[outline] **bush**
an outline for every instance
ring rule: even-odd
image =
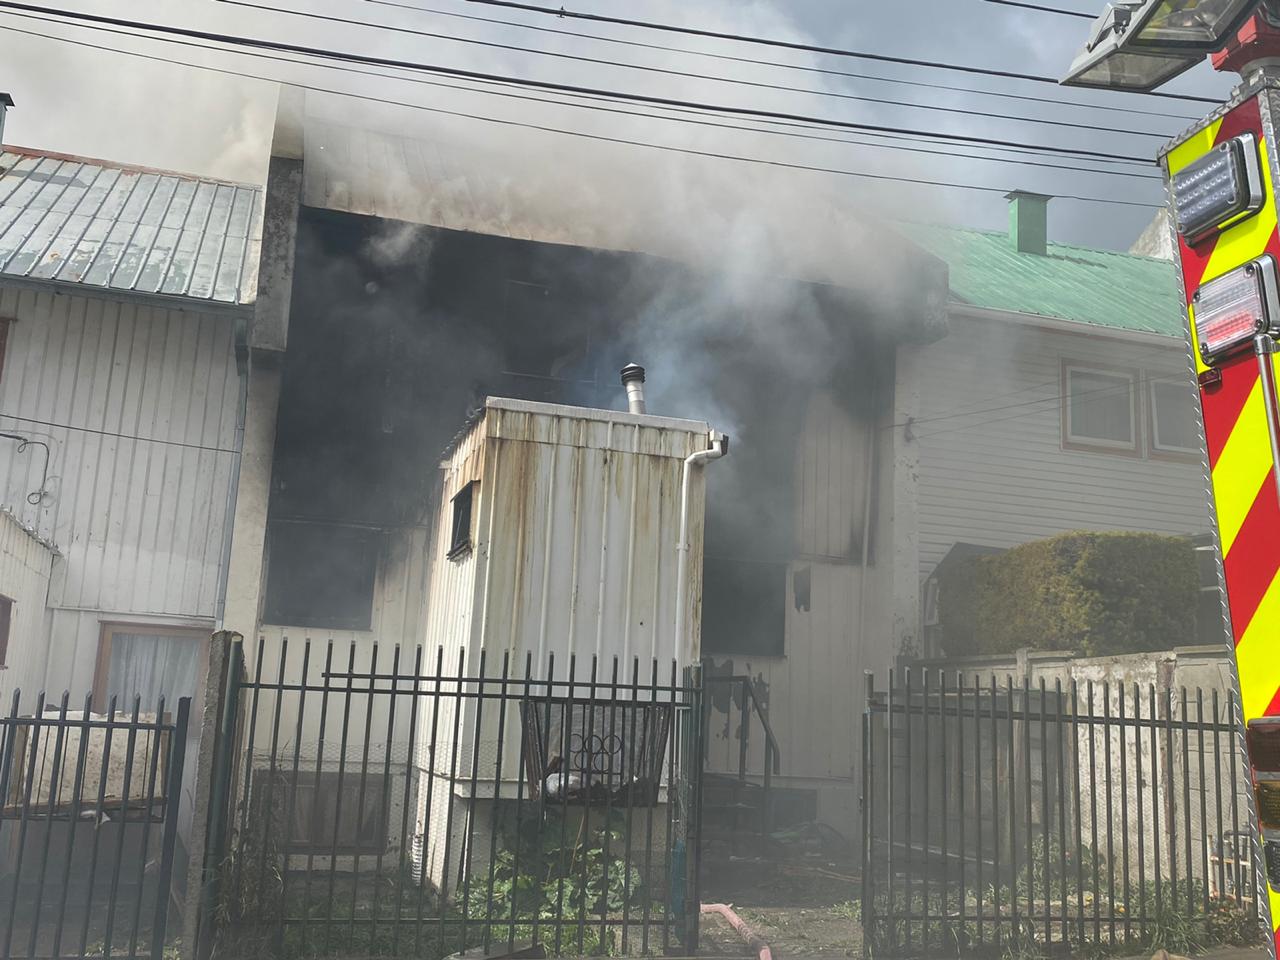
[[[1068,650],[1089,656],[1160,650],[1195,642],[1199,576],[1193,544],[1186,539],[1148,534],[1077,532],[1025,544],[998,555],[974,557],[943,572],[939,584],[939,615],[944,647],[949,657],[1008,653],[1023,647],[1040,650]]]

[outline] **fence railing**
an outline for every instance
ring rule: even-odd
[[[1060,947],[1102,952],[1123,947],[1164,947],[1182,954],[1211,943],[1254,943],[1260,937],[1257,864],[1251,826],[1247,773],[1240,752],[1238,706],[1233,695],[1139,684],[1014,682],[909,671],[893,675],[882,692],[869,677],[864,718],[865,828],[862,912],[868,950],[891,955]]]
[[[464,949],[536,947],[554,955],[692,953],[697,941],[697,831],[702,718],[699,671],[667,665],[549,659],[543,670],[526,657],[336,645],[283,642],[271,650],[261,641],[249,678],[233,653],[231,710],[238,715],[237,747],[224,753],[226,795],[219,800],[229,825],[212,907],[220,948],[258,956],[378,955],[444,957]]]
[[[93,696],[86,696],[80,709],[72,709],[67,693],[54,705],[41,694],[24,705],[20,691],[14,692],[8,716],[0,716],[0,958],[141,957],[162,958],[166,947],[174,858],[179,839],[179,812],[190,701],[183,697],[171,716],[162,697],[149,713],[138,697],[122,712],[113,697],[102,714],[93,712]]]

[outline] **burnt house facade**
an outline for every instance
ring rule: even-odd
[[[522,206],[521,191],[441,152],[441,145],[325,124],[285,96],[267,190],[262,286],[254,332],[250,418],[261,427],[247,438],[238,514],[260,521],[259,548],[251,527],[234,544],[227,625],[266,643],[266,662],[286,636],[411,646],[423,640],[430,566],[427,546],[441,453],[486,396],[625,410],[616,371],[631,360],[647,366],[650,413],[708,420],[732,435],[732,454],[708,473],[700,648],[711,676],[753,676],[780,745],[783,781],[812,816],[851,825],[856,795],[855,724],[862,671],[885,668],[916,624],[917,559],[902,552],[912,521],[909,433],[898,428],[910,415],[913,345],[937,336],[946,284],[943,265],[903,242],[875,245],[914,281],[886,286],[855,249],[823,253],[843,270],[815,269],[767,229],[724,227],[722,256],[687,255],[632,228],[611,230],[607,210],[591,216],[568,201],[560,219],[545,196]],[[712,764],[736,766],[743,730],[734,685],[713,683]],[[751,765],[761,768],[762,737],[750,741]]]

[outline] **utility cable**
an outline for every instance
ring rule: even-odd
[[[1008,188],[964,183],[899,177],[769,159],[728,154],[605,135],[428,106],[422,104],[302,83],[292,83],[298,88],[318,93],[363,101],[407,108],[440,115],[609,143],[701,157],[856,178],[1004,194]],[[14,32],[91,49],[269,83],[289,82],[276,78],[153,55],[56,35],[9,27]],[[1059,193],[1057,199],[1154,209],[1159,209],[1161,204]]]
[[[857,131],[872,131],[922,136],[949,142],[1019,147],[1064,155],[1148,162],[1146,157],[964,135],[854,122],[787,112],[706,103],[666,97],[629,93],[579,85],[529,79],[471,70],[260,39],[63,10],[10,0],[0,0],[0,8],[61,17],[68,21],[110,25],[174,36],[208,40],[229,45],[271,50],[376,66],[415,70],[474,81],[504,83],[559,93],[589,94],[653,106],[690,108],[755,118],[798,121],[824,127]]]
[[[1197,123],[1202,117],[1126,106],[1085,103],[1053,97],[1040,97],[1031,95],[853,72],[824,67],[675,47],[600,34],[540,26],[534,24],[420,6],[395,0],[362,0],[367,3],[397,9],[560,36],[584,39],[670,54],[677,54],[756,66],[765,66],[814,74],[944,91],[950,93],[964,93],[1048,105],[1147,116]]]
[[[1059,8],[1044,6],[1019,0],[985,0],[985,2],[1027,9],[1034,11],[1093,20],[1097,15],[1081,11],[1076,11]]]
[[[8,419],[30,424],[91,434],[106,437],[172,446],[209,452],[234,454],[240,452],[234,449],[196,444],[187,442],[140,436],[115,432],[63,423],[47,421],[0,412],[0,418]],[[0,434],[0,436],[13,436],[9,434]],[[33,440],[27,443],[41,443]]]
[[[902,151],[914,153],[1120,177],[1158,182],[1159,175],[1046,162],[943,150],[932,150],[919,146],[903,146],[902,143],[919,144],[919,139],[883,134],[868,133],[863,136],[892,141],[897,143],[880,143],[846,137],[803,132],[812,129],[803,124],[775,122],[769,127],[748,126],[707,119],[701,112],[693,110],[672,110],[692,116],[678,117],[625,109],[604,98],[573,95],[577,98],[612,105],[596,107],[584,103],[531,96],[527,93],[459,85],[425,78],[417,74],[405,75],[365,70],[334,63],[294,59],[252,50],[228,50],[224,47],[171,38],[163,42],[214,52],[253,57],[296,66],[320,68],[358,75],[420,84],[440,88],[564,107],[591,109],[613,114],[806,140]],[[135,38],[139,36],[129,31],[102,26],[73,24],[78,28]],[[4,12],[7,16],[29,19],[44,23],[62,23],[56,20],[22,13]],[[1043,155],[1011,148],[981,147],[985,150],[1039,157]],[[1081,158],[1081,162],[1117,163],[1121,161],[1089,161]],[[141,37],[159,42],[157,38]],[[1149,168],[1149,162],[1140,165]]]
[[[562,18],[570,18],[691,35],[708,38],[755,44],[820,54],[960,72],[979,75],[1059,85],[1059,80],[1051,77],[919,59],[898,57],[756,36],[736,34],[651,21],[644,21],[544,6],[512,0],[467,0],[469,2],[550,15]],[[1154,91],[1145,95],[1177,100],[1221,105],[1219,99]]]
[[[1022,116],[932,104],[872,97],[854,94],[699,73],[523,46],[367,21],[359,19],[277,7],[248,0],[217,0],[221,3],[272,13],[284,14],[349,26],[355,26],[447,41],[611,67],[769,90],[883,105],[895,106],[1016,122],[1031,123],[1057,127],[1155,138],[1164,141],[1171,139],[1174,134],[1036,117]]]

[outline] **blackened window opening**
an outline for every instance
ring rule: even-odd
[[[472,549],[472,519],[475,482],[471,482],[462,488],[452,499],[452,518],[450,547],[448,553],[449,560],[461,557]]]
[[[268,561],[264,621],[275,624],[357,630],[368,630],[371,625],[373,595],[381,542],[381,532],[365,528],[312,522],[272,521],[269,525]]]

